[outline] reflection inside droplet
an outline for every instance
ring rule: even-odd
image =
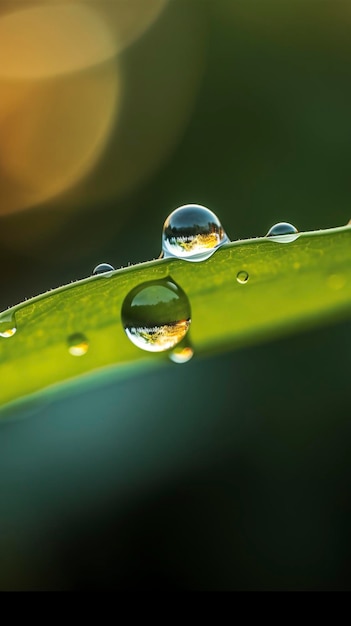
[[[299,233],[295,226],[289,223],[285,222],[281,222],[276,224],[270,228],[266,236],[271,238],[275,241],[281,243],[289,243],[295,241],[299,237]]]
[[[193,349],[189,346],[183,346],[185,347],[178,346],[172,350],[169,355],[170,360],[175,363],[178,364],[182,364],[188,362],[193,357],[194,353]]]
[[[68,337],[67,344],[68,342],[68,350],[71,355],[76,356],[81,356],[86,354],[89,348],[89,344],[87,339],[85,335],[81,333],[75,333]]]
[[[229,240],[218,218],[214,213],[204,206],[192,204],[182,206],[175,210],[169,215],[164,224],[162,238],[162,248],[165,257],[175,257],[190,261],[200,261],[208,259],[218,248]]]
[[[191,312],[189,300],[182,289],[170,279],[165,279],[146,282],[134,288],[125,298],[122,308],[122,322],[127,336],[137,347],[150,352],[163,352],[176,346],[185,336],[189,329],[191,322]]]
[[[17,329],[15,315],[14,313],[6,313],[6,312],[0,315],[0,336],[4,338],[10,338],[16,333]]]

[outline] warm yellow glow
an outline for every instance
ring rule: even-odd
[[[102,152],[118,110],[120,91],[116,62],[110,62],[85,72],[58,77],[52,81],[39,81],[29,85],[26,81],[19,82],[15,88],[9,81],[0,85],[8,103],[2,113],[0,105],[0,184],[1,192],[0,214],[5,214],[38,204],[55,196],[70,187],[83,177],[94,165]],[[11,101],[14,106],[9,110]]]
[[[0,20],[0,77],[15,79],[37,79],[64,73],[77,71],[105,61],[115,54],[116,45],[108,27],[103,18],[87,3],[75,4],[68,4],[32,6],[26,9],[3,15]]]
[[[10,4],[5,4],[2,8],[4,12],[0,16],[0,77],[12,79],[40,79],[64,73],[78,71],[106,61],[112,57],[141,34],[158,16],[168,0],[85,0],[73,2],[69,0],[57,0],[53,2],[46,0],[27,0]]]
[[[42,205],[43,222],[35,229],[30,222],[26,233],[25,215],[21,217],[21,228],[16,231],[9,219],[6,243],[12,246],[27,246],[63,225],[72,211],[101,206],[101,202],[117,199],[142,183],[165,161],[176,145],[191,114],[203,67],[204,33],[190,4],[178,9],[167,0],[5,0],[0,1],[0,217]],[[119,52],[143,34],[155,21],[169,3],[170,11],[165,13],[162,25],[147,37],[139,50],[123,57],[123,86],[119,78]]]
[[[170,0],[84,0],[89,2],[89,6],[93,6],[102,18],[104,18],[110,29],[114,37],[117,52],[119,52],[124,48],[140,37],[155,21],[159,16]]]

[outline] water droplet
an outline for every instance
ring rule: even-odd
[[[194,354],[194,350],[189,346],[178,346],[172,350],[169,355],[170,360],[175,363],[178,364],[182,364],[187,362],[192,358]]]
[[[173,211],[167,218],[164,224],[162,238],[162,249],[164,253],[164,257],[174,257],[196,262],[208,259],[218,248],[229,240],[217,216],[207,208],[203,206],[195,204],[188,204],[180,207]]]
[[[114,271],[115,268],[111,265],[107,263],[99,263],[94,269],[92,273],[93,276],[98,275]]]
[[[127,336],[137,347],[150,352],[161,352],[173,348],[184,338],[191,324],[191,312],[189,300],[183,290],[170,279],[149,281],[133,289],[125,298],[122,308],[122,322]]]
[[[16,333],[17,329],[15,315],[14,313],[6,313],[6,312],[0,315],[0,336],[4,338],[10,338]]]
[[[292,224],[284,222],[276,224],[270,228],[266,236],[268,237],[272,237],[273,240],[280,243],[289,243],[295,241],[299,236],[299,232]]]
[[[237,275],[237,282],[241,284],[244,284],[248,282],[249,278],[249,274],[245,271],[239,271]]]
[[[71,355],[76,356],[81,356],[86,354],[89,348],[89,344],[87,339],[85,335],[81,333],[75,333],[68,337],[67,344],[68,342],[68,350]]]

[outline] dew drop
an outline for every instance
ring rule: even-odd
[[[193,349],[189,346],[183,346],[185,347],[178,346],[172,350],[169,355],[170,360],[175,363],[178,364],[182,364],[188,362],[193,357],[194,353]]]
[[[76,333],[69,336],[67,341],[68,345],[68,350],[71,355],[76,356],[81,356],[86,354],[89,348],[89,344],[87,339],[85,335],[81,333]]]
[[[10,338],[16,333],[17,329],[15,315],[14,313],[8,313],[4,312],[0,317],[0,336],[4,338]]]
[[[266,236],[268,237],[272,237],[273,240],[280,243],[289,243],[295,241],[299,237],[299,233],[297,229],[291,224],[286,222],[282,222],[276,224],[270,228]]]
[[[115,268],[111,265],[107,263],[99,263],[94,269],[92,273],[93,276],[103,274],[105,273],[114,271]]]
[[[249,274],[245,271],[239,271],[236,278],[237,278],[237,282],[241,284],[245,284],[248,282],[249,278]]]
[[[208,259],[218,248],[229,240],[217,216],[207,208],[203,206],[195,204],[188,204],[175,209],[167,218],[164,224],[162,236],[162,250],[165,257],[174,257],[195,262],[202,261]]]
[[[122,322],[127,336],[137,347],[150,352],[162,352],[175,347],[185,336],[191,324],[191,310],[189,301],[185,293],[178,285],[169,279],[150,281],[142,284],[133,289],[126,297],[122,306]]]

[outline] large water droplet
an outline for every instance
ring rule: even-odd
[[[99,263],[94,269],[92,273],[92,275],[94,275],[105,274],[105,273],[114,271],[115,268],[111,265],[107,263]]]
[[[272,237],[273,240],[280,243],[289,243],[295,241],[299,237],[299,233],[297,229],[291,224],[286,222],[282,222],[276,224],[270,228],[266,236],[268,237]]]
[[[161,352],[173,348],[184,338],[191,324],[191,312],[189,300],[183,290],[170,279],[149,281],[133,289],[125,298],[122,308],[122,322],[127,336],[137,347],[150,352]]]
[[[188,204],[180,207],[173,211],[167,218],[164,224],[162,238],[162,249],[165,257],[175,257],[190,261],[202,261],[208,259],[218,248],[229,240],[217,216],[207,208],[203,206],[195,204]]]
[[[14,313],[6,313],[6,312],[0,315],[0,336],[4,338],[10,338],[15,334],[17,329],[15,315]]]
[[[68,337],[67,344],[68,342],[68,350],[71,355],[76,356],[81,356],[86,354],[89,348],[89,344],[87,339],[85,335],[81,333],[75,333]]]

